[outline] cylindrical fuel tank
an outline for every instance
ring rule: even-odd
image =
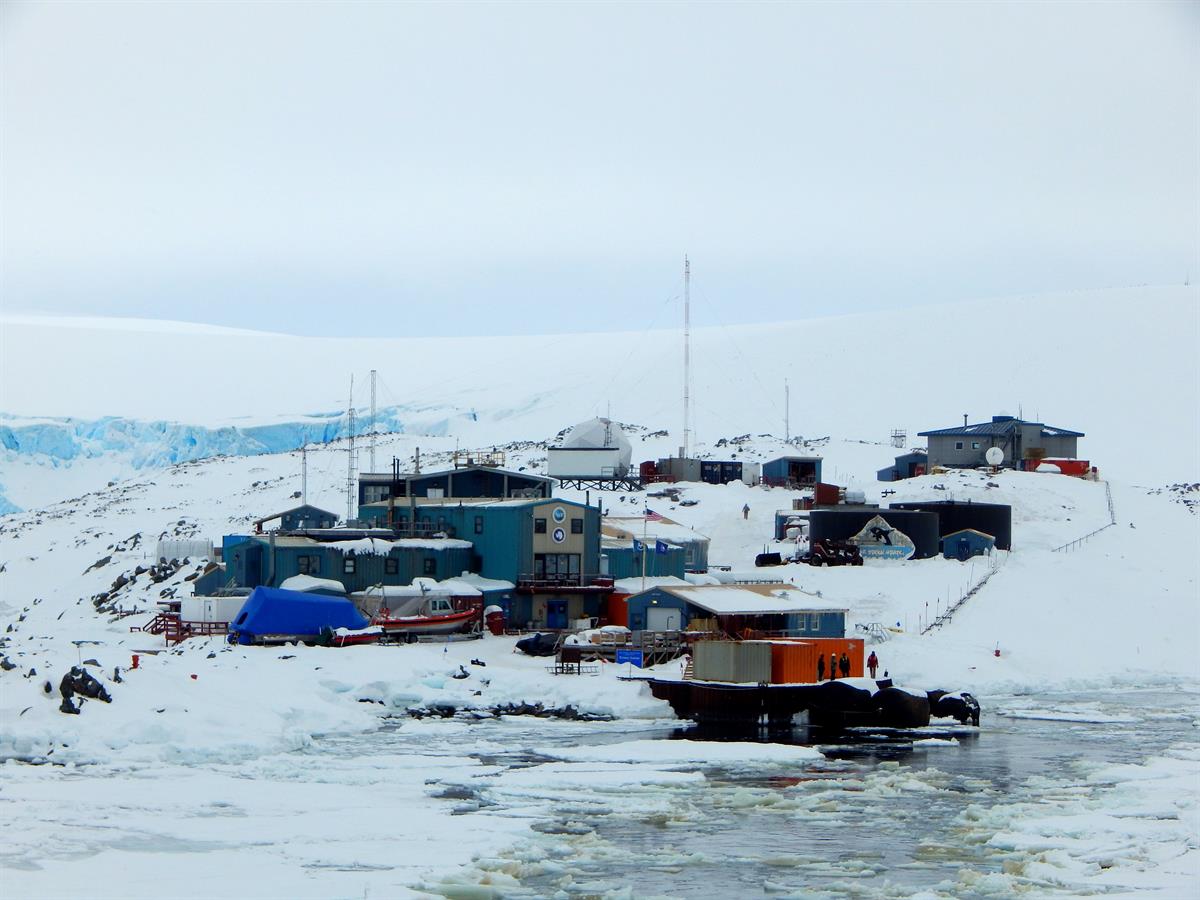
[[[910,538],[915,546],[914,559],[930,558],[938,555],[940,538],[937,515],[931,512],[891,509],[863,508],[814,508],[809,515],[809,536],[811,542],[827,539],[846,540],[856,535],[876,516],[882,517],[889,527],[901,531]]]
[[[994,536],[996,549],[1011,550],[1012,516],[1011,506],[1002,504],[949,501],[926,501],[893,503],[890,508],[894,510],[907,510],[933,512],[939,516],[939,536],[944,536],[965,529],[972,529]]]

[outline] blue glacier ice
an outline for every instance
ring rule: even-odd
[[[343,412],[314,414],[286,422],[209,427],[169,421],[146,421],[112,416],[91,420],[72,418],[25,419],[0,414],[0,448],[19,455],[39,456],[56,463],[117,453],[126,455],[136,469],[154,468],[221,455],[248,456],[293,451],[305,445],[327,443],[349,436],[349,417]],[[455,420],[469,416],[469,412],[451,407],[411,406],[387,407],[376,412],[376,432],[446,435]],[[359,413],[355,427],[356,437],[370,431],[368,419]]]

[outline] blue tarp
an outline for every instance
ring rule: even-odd
[[[346,598],[314,594],[257,586],[246,601],[236,619],[230,626],[230,643],[250,644],[262,636],[279,635],[316,638],[324,628],[336,629],[342,627],[355,630],[367,627],[369,623]]]

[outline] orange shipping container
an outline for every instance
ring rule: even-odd
[[[772,642],[779,643],[808,644],[812,646],[811,665],[803,669],[805,676],[802,681],[808,682],[816,680],[816,664],[817,654],[822,655],[826,661],[825,678],[829,676],[828,662],[831,653],[838,659],[844,651],[850,660],[850,677],[865,677],[865,643],[863,639],[853,638],[775,638]]]
[[[777,684],[811,683],[816,681],[816,648],[812,643],[797,641],[772,642],[772,683]]]
[[[610,594],[606,604],[607,618],[607,624],[628,627],[628,606],[627,602],[629,594],[614,593]]]

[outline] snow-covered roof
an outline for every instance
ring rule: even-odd
[[[640,576],[625,578],[614,580],[614,592],[621,594],[634,594],[657,587],[678,587],[685,588],[691,586],[689,582],[674,576],[648,576],[644,578]]]
[[[447,538],[406,538],[390,540],[369,537],[357,540],[328,542],[321,545],[339,549],[343,554],[352,552],[358,555],[387,555],[395,547],[437,550],[454,549],[472,549],[473,543],[464,540]]]
[[[1043,436],[1084,437],[1084,433],[1014,418],[1000,418],[989,422],[918,432],[918,436],[952,436],[956,435],[975,436],[999,436],[1008,435],[1021,425],[1031,425],[1039,427]]]
[[[489,578],[474,573],[464,572],[459,576],[450,580],[470,585],[481,591],[504,590],[510,590],[515,589],[515,584],[509,581]]]
[[[659,539],[670,542],[681,543],[708,542],[709,538],[689,527],[666,519],[646,522],[642,517],[626,517],[606,516],[601,523],[601,532],[611,537],[633,538],[642,539],[644,534],[647,540]]]
[[[720,585],[714,586],[690,586],[684,587],[664,587],[664,591],[683,600],[692,605],[717,615],[744,615],[785,614],[812,611],[812,604],[797,602],[789,597],[774,596],[739,586]]]
[[[312,592],[322,590],[346,593],[346,589],[342,583],[335,580],[316,577],[306,574],[297,574],[286,579],[279,584],[281,589],[303,592]]]

